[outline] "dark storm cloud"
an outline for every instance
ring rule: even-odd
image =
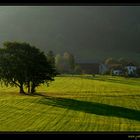
[[[82,61],[93,61],[100,60],[106,57],[114,56],[118,57],[125,56],[134,58],[134,56],[137,60],[140,56],[140,38],[139,40],[140,32],[140,6],[19,6],[6,6],[0,6],[0,42],[7,40],[27,41],[45,51],[52,50],[56,53],[62,53],[66,51],[70,51],[76,55],[77,60]]]

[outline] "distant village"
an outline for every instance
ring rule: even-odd
[[[115,64],[117,65],[111,65],[103,63],[92,63],[88,64],[84,63],[85,64],[80,63],[78,64],[81,68],[83,72],[83,73],[88,74],[96,74],[107,75],[118,76],[133,77],[140,77],[140,66],[137,66],[131,62],[129,63],[128,63],[125,65],[121,65]]]
[[[140,77],[140,65],[135,62],[131,60],[129,60],[122,58],[118,59],[110,58],[105,59],[102,63],[76,63],[74,56],[70,53],[66,52],[62,55],[59,54],[55,56],[55,64],[56,68],[60,74],[95,74],[108,75],[117,76],[134,77]]]

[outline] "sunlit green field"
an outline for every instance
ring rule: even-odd
[[[89,75],[84,75],[82,76],[70,76],[56,77],[54,82],[51,83],[49,87],[44,85],[38,88],[37,91],[38,94],[34,95],[20,95],[17,88],[5,87],[0,87],[0,131],[94,131],[140,131],[140,78],[126,78],[120,77],[102,76],[98,76],[93,77]]]

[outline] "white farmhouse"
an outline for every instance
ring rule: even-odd
[[[112,74],[115,75],[121,75],[122,74],[122,70],[118,69],[116,69],[112,71]]]
[[[130,63],[129,64],[125,66],[125,67],[127,71],[128,75],[132,75],[136,74],[136,72],[137,68],[134,64]]]

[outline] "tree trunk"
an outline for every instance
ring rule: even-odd
[[[22,93],[20,94],[25,93],[24,91],[23,84],[22,82],[19,82],[19,84],[17,83],[13,80],[12,79],[13,84],[14,84],[20,88],[19,94],[20,93]]]
[[[24,86],[20,86],[20,93],[23,94],[25,93],[23,87]]]
[[[31,93],[30,82],[29,80],[28,85],[28,93]]]
[[[20,90],[21,95],[23,93],[24,95],[25,92],[24,91],[23,84],[20,83],[20,88],[19,86]]]
[[[36,87],[34,83],[32,83],[31,89],[31,93],[35,93],[35,87]]]

